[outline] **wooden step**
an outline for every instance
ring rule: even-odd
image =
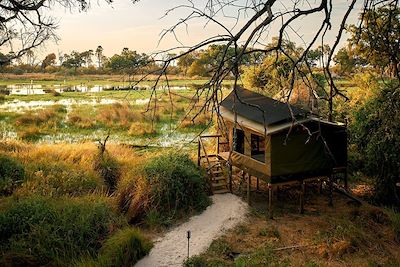
[[[223,186],[226,187],[227,185],[227,183],[212,183],[212,187],[214,188]]]
[[[216,181],[225,180],[227,179],[223,176],[216,176],[218,177],[213,177],[212,181],[213,180]]]
[[[211,171],[214,175],[218,174],[222,174],[223,172],[223,170],[214,170],[216,171],[212,170]]]
[[[231,192],[227,189],[221,189],[217,190],[215,190],[214,189],[213,194],[222,194]]]

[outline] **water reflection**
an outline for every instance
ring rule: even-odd
[[[89,86],[81,84],[82,85],[65,86],[67,85],[58,84],[49,86],[45,86],[40,84],[11,84],[13,85],[0,86],[0,92],[11,95],[38,95],[55,92],[61,93],[64,92],[72,92],[93,93],[100,92],[108,90],[149,90],[153,88],[147,85],[135,86],[118,86],[109,84],[105,85],[95,85]],[[169,88],[166,86],[158,86],[156,90],[187,90],[193,88],[190,86],[183,85],[185,86],[170,86]]]

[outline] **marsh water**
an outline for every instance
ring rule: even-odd
[[[146,85],[135,86],[131,85],[114,85],[110,84],[104,85],[85,85],[85,84],[69,86],[62,84],[46,85],[30,83],[32,84],[22,84],[0,85],[0,91],[6,94],[13,95],[42,95],[54,91],[59,93],[68,92],[72,92],[93,93],[105,91],[110,90],[149,90],[153,87]],[[169,86],[168,88],[171,90],[187,90],[192,88],[192,86]],[[158,86],[156,90],[162,90],[167,89],[167,86]]]
[[[198,135],[197,130],[187,130],[183,131],[177,130],[175,124],[162,123],[157,126],[157,134],[131,137],[124,131],[110,131],[104,128],[100,129],[86,130],[78,131],[70,129],[66,121],[70,112],[77,108],[88,108],[96,110],[98,107],[110,105],[117,103],[121,103],[121,98],[115,96],[112,91],[120,89],[109,86],[74,86],[73,88],[53,87],[56,92],[80,92],[85,93],[89,92],[94,93],[110,90],[111,92],[107,96],[100,95],[96,98],[95,94],[89,97],[84,96],[76,98],[63,95],[63,98],[59,98],[50,96],[46,97],[39,97],[49,93],[49,87],[35,84],[29,84],[27,85],[15,85],[3,86],[0,90],[8,90],[9,94],[14,96],[9,100],[5,99],[0,105],[0,139],[19,139],[19,129],[16,123],[15,118],[24,114],[33,114],[39,110],[51,108],[53,105],[61,106],[66,109],[66,116],[57,130],[42,134],[34,142],[45,143],[72,143],[90,141],[102,140],[110,133],[110,141],[112,142],[138,146],[163,147],[169,147],[189,144]],[[139,92],[129,93],[135,95],[129,102],[133,109],[143,109],[145,105],[150,102],[149,93]],[[171,90],[189,90],[188,86],[176,86],[168,88]],[[132,90],[146,90],[151,87],[140,87]],[[26,95],[38,95],[32,98],[26,99]],[[162,90],[166,88],[161,86],[156,89]],[[17,98],[19,94],[22,98]]]

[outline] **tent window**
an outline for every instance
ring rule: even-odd
[[[251,156],[252,158],[265,163],[265,138],[262,136],[251,134]]]
[[[234,150],[235,151],[239,153],[244,154],[244,142],[245,136],[243,130],[239,129],[236,129],[236,141],[235,145]]]

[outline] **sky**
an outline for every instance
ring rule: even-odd
[[[176,11],[164,17],[166,10],[184,4],[188,4],[188,0],[142,0],[134,4],[128,0],[114,0],[113,4],[108,4],[103,0],[92,1],[90,10],[83,12],[71,11],[61,7],[56,7],[49,13],[58,19],[59,25],[57,32],[60,39],[57,43],[49,42],[37,52],[43,55],[50,53],[69,53],[73,50],[82,51],[91,49],[95,50],[98,45],[103,46],[105,56],[111,56],[116,53],[120,53],[125,46],[141,53],[151,53],[180,45],[173,36],[166,37],[159,43],[161,32],[177,22],[186,15],[188,11]],[[188,30],[182,30],[178,32],[179,40],[185,45],[194,44],[210,36],[224,33],[215,25],[205,25],[205,21],[194,21],[188,25]],[[299,35],[306,40],[312,36],[322,19],[318,16],[304,18],[287,33],[295,42],[300,43]],[[335,11],[332,15],[333,27],[327,37],[327,41],[332,41],[336,35],[338,26],[349,3],[347,0],[334,0]],[[277,35],[278,25],[272,25],[268,38]],[[204,7],[205,0],[192,0],[197,6]],[[354,23],[357,17],[357,10],[350,17],[349,22]],[[233,25],[233,21],[228,19],[220,20],[227,25]],[[290,4],[293,0],[281,0],[281,5]],[[242,17],[238,26],[243,25],[246,18]],[[320,1],[308,0],[313,3]],[[346,41],[345,37],[342,44]]]

